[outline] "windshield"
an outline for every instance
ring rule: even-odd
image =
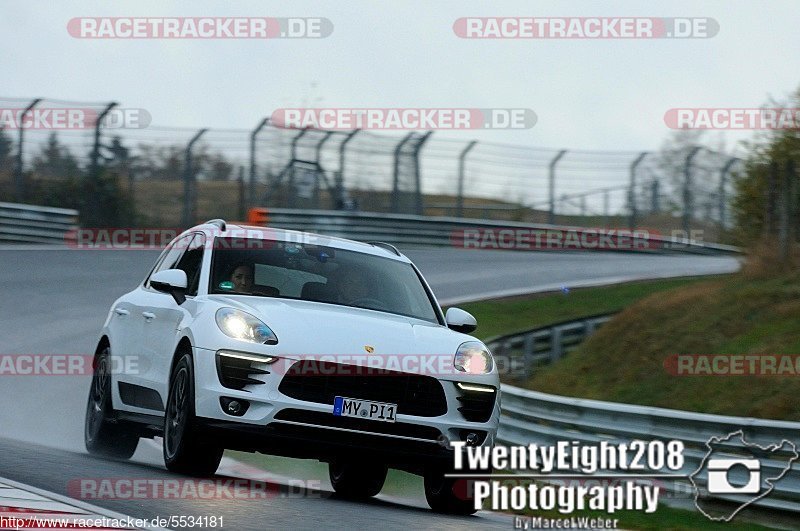
[[[240,294],[304,300],[375,310],[412,317],[439,324],[434,304],[413,266],[408,263],[363,253],[323,246],[271,240],[217,237],[215,241],[209,292],[219,294]]]

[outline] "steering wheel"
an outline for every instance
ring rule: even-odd
[[[370,309],[386,310],[387,308],[385,303],[377,299],[369,297],[363,297],[352,300],[348,303],[349,305],[363,307]]]

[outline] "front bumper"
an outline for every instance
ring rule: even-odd
[[[196,414],[209,437],[215,438],[226,448],[303,458],[326,460],[351,455],[360,459],[375,458],[402,469],[434,462],[453,461],[449,441],[465,440],[469,434],[476,433],[481,445],[493,446],[499,422],[500,404],[499,395],[487,422],[468,422],[459,410],[461,393],[452,381],[440,378],[447,405],[447,412],[438,416],[417,416],[398,413],[395,424],[333,416],[333,405],[296,399],[283,394],[279,389],[283,374],[264,374],[256,376],[264,385],[251,385],[242,390],[231,389],[222,385],[218,375],[215,351],[195,347],[194,357],[196,385],[195,402]],[[248,401],[249,406],[243,416],[234,416],[224,412],[221,402],[222,398]],[[355,390],[352,398],[361,398]]]

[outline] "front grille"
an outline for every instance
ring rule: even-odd
[[[358,418],[335,416],[331,413],[327,413],[289,408],[276,413],[275,420],[284,420],[316,425],[317,426],[334,427],[390,435],[396,435],[436,441],[441,436],[441,432],[437,429],[432,427],[400,422],[392,423],[367,420]]]
[[[458,399],[461,405],[458,408],[466,420],[472,422],[487,422],[491,416],[496,400],[497,392],[473,392],[465,391]]]
[[[296,362],[287,372],[279,387],[280,392],[295,399],[312,402],[333,405],[335,396],[341,396],[397,404],[399,414],[428,417],[440,416],[447,412],[447,403],[443,388],[437,379],[429,376],[417,375],[379,369],[310,360]]]
[[[263,385],[264,382],[251,377],[257,375],[269,374],[269,371],[257,368],[255,365],[263,365],[263,363],[255,362],[250,360],[222,354],[218,352],[216,356],[217,373],[221,384],[226,388],[238,390],[242,390],[249,385]]]

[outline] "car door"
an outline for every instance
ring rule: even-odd
[[[131,337],[125,350],[125,359],[117,363],[124,368],[117,375],[118,382],[115,397],[115,405],[120,404],[119,409],[143,413],[156,414],[163,411],[163,396],[154,385],[155,373],[154,360],[148,342],[155,316],[152,306],[167,303],[166,298],[174,303],[171,296],[155,291],[149,284],[150,277],[155,273],[163,270],[175,268],[195,235],[191,234],[174,241],[167,249],[151,273],[142,285],[127,297],[127,308]]]
[[[142,323],[135,312],[133,302],[136,298],[137,289],[116,300],[111,310],[107,327],[111,353],[112,373],[114,379],[125,376],[119,369],[125,365],[125,360],[131,360],[135,354],[137,341],[140,335]]]
[[[147,374],[148,379],[145,385],[155,390],[162,400],[162,406],[166,402],[172,357],[179,338],[177,337],[181,322],[185,319],[191,319],[197,309],[196,298],[205,247],[205,236],[201,233],[196,233],[187,241],[183,243],[185,250],[178,260],[170,267],[164,269],[181,269],[187,274],[186,301],[179,306],[170,294],[151,290],[145,295],[145,304],[142,312],[144,319],[142,341],[142,346],[150,368]]]

